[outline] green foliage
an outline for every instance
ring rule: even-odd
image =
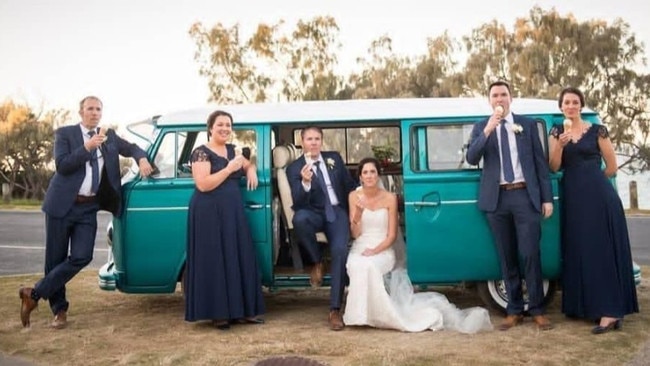
[[[609,24],[602,20],[577,21],[573,14],[561,15],[555,9],[544,10],[535,5],[528,15],[517,19],[511,27],[494,20],[478,26],[458,42],[446,33],[427,39],[428,52],[424,55],[411,57],[395,55],[391,38],[384,34],[372,42],[365,56],[357,58],[360,71],[347,75],[335,74],[338,26],[331,17],[317,17],[309,21],[299,21],[291,34],[283,32],[283,21],[273,25],[262,24],[248,41],[239,40],[239,25],[227,29],[219,24],[208,30],[198,23],[189,31],[197,46],[196,58],[212,92],[211,100],[222,102],[252,102],[367,98],[486,96],[487,87],[492,80],[501,79],[511,82],[514,97],[544,98],[555,99],[562,88],[569,86],[581,88],[585,93],[588,107],[599,111],[602,121],[608,126],[611,138],[618,152],[626,158],[621,167],[631,171],[650,169],[649,141],[650,133],[649,95],[650,75],[638,71],[646,64],[644,45],[638,42],[627,23],[618,19]],[[463,62],[458,61],[459,55],[463,55]]]
[[[316,17],[309,21],[299,21],[292,33],[286,33],[282,21],[272,25],[260,24],[252,36],[246,40],[240,39],[240,28],[238,24],[228,28],[218,23],[209,30],[200,23],[195,23],[188,32],[198,47],[194,57],[200,66],[199,73],[208,79],[208,83],[211,93],[210,101],[222,103],[263,102],[283,100],[288,101],[333,98],[342,85],[342,79],[334,73],[333,67],[336,63],[335,50],[341,47],[336,43],[338,26],[332,17]]]
[[[397,153],[397,150],[393,146],[389,145],[372,145],[371,149],[375,158],[382,162],[391,162]]]
[[[68,113],[60,110],[50,111],[44,114],[34,112],[30,106],[17,104],[11,101],[0,104],[0,177],[3,183],[8,183],[14,196],[19,195],[26,199],[38,199],[42,198],[52,173],[53,145],[54,136],[52,128],[67,119]]]

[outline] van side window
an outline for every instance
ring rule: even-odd
[[[171,132],[165,134],[162,139],[155,156],[153,160],[154,161],[154,165],[157,169],[154,178],[159,179],[174,178],[177,171],[176,165],[178,160],[177,155],[178,147],[184,146],[186,134],[184,133],[177,133]]]
[[[431,171],[472,169],[477,167],[469,164],[465,161],[465,156],[474,122],[469,122],[460,124],[448,124],[420,126],[415,127],[411,138],[412,144],[412,151],[416,152],[413,156],[413,167],[415,171]],[[548,157],[548,141],[546,135],[546,127],[544,119],[536,118],[538,132],[544,152]],[[478,167],[482,166],[480,161]]]
[[[197,132],[189,132],[187,140],[183,138],[183,144],[179,143],[179,154],[181,157],[180,161],[182,162],[179,169],[179,177],[191,177],[191,169],[189,161],[192,151],[198,147],[207,143],[208,141],[206,131],[201,131]],[[230,143],[236,145],[237,147],[250,149],[250,158],[251,162],[256,163],[257,157],[257,138],[255,130],[251,129],[237,129],[232,132]],[[187,145],[191,143],[191,147]]]
[[[390,162],[397,163],[401,161],[400,128],[396,125],[394,126],[350,128],[323,128],[323,151],[336,151],[340,153],[347,164],[356,164],[364,158],[374,156],[373,147],[377,150],[388,151],[393,152]],[[294,145],[301,145],[300,128],[294,131]]]
[[[447,124],[419,126],[415,127],[411,142],[412,146],[412,151],[417,152],[413,155],[413,170],[420,171],[457,170],[470,169],[475,168],[465,161],[465,155],[467,146],[473,126],[474,122],[465,122],[467,123]]]
[[[250,149],[250,154],[249,159],[253,164],[257,164],[257,140],[256,131],[252,129],[237,129],[232,134],[231,143],[235,145],[240,148],[246,148]]]

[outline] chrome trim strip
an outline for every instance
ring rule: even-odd
[[[173,211],[184,210],[188,210],[187,206],[183,207],[140,207],[136,208],[130,207],[132,208],[127,208],[127,211]]]

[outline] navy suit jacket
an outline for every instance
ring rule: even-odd
[[[535,121],[529,118],[513,114],[513,122],[522,126],[523,131],[515,134],[518,154],[526,184],[526,188],[531,202],[537,211],[541,212],[541,203],[552,203],[552,190],[550,180],[548,163],[543,150]],[[476,166],[483,157],[483,168],[481,176],[478,201],[478,207],[483,211],[491,212],[496,210],[500,192],[500,180],[501,164],[498,141],[496,134],[498,130],[493,131],[487,138],[483,132],[488,120],[487,118],[476,123],[472,131],[466,157],[468,162]]]
[[[305,159],[303,155],[291,163],[287,168],[287,175],[291,189],[293,203],[292,210],[308,209],[323,210],[327,198],[316,177],[312,178],[310,191],[306,192],[302,185],[302,178],[300,172],[306,163]],[[331,183],[339,201],[339,206],[348,211],[348,195],[354,189],[356,185],[350,175],[339,153],[330,151],[328,152],[321,152]],[[332,167],[328,166],[327,161],[331,159],[334,163]]]
[[[93,155],[83,147],[84,141],[82,130],[79,124],[58,128],[55,134],[54,153],[56,172],[50,181],[45,197],[42,209],[45,213],[53,217],[60,218],[64,217],[72,207],[86,174],[86,164]],[[104,163],[100,185],[97,194],[97,201],[101,209],[109,211],[118,218],[121,214],[121,182],[119,160],[119,155],[135,158],[136,162],[141,158],[147,157],[146,152],[137,146],[119,137],[111,128],[107,133],[107,139],[101,147]]]

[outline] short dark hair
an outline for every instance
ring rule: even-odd
[[[210,114],[207,120],[207,126],[208,136],[210,135],[210,131],[214,124],[218,116],[227,116],[230,120],[232,124],[233,122],[233,118],[231,114],[222,110],[216,110]]]
[[[369,163],[373,164],[377,170],[378,174],[381,172],[380,168],[380,164],[378,160],[376,158],[372,157],[364,157],[359,163],[357,169],[357,173],[359,177],[361,177],[363,166]]]
[[[579,98],[581,107],[585,107],[585,99],[584,95],[578,88],[572,87],[566,87],[560,92],[558,100],[558,106],[561,110],[564,97],[567,94],[574,94],[578,96]]]
[[[509,94],[512,96],[510,85],[505,81],[501,80],[497,80],[489,84],[487,92],[489,97],[491,90],[494,86],[505,86],[507,89]]]
[[[304,135],[306,131],[313,130],[319,133],[322,139],[323,135],[323,129],[315,125],[309,125],[307,126],[301,130],[300,135],[301,135],[301,139],[304,138]]]

